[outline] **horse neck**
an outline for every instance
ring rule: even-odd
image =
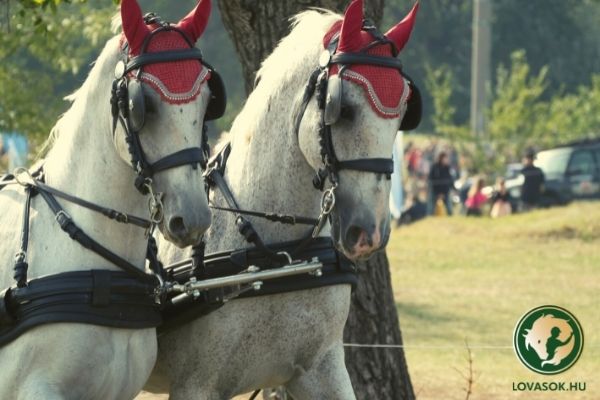
[[[259,88],[251,95],[243,112],[234,124],[230,133],[232,137],[232,148],[226,168],[225,179],[236,199],[240,208],[266,212],[275,212],[316,218],[320,210],[320,192],[313,188],[312,181],[314,171],[307,162],[299,147],[290,115],[290,105],[296,101],[297,94],[306,82],[302,74],[295,85],[286,85],[286,89],[272,94],[262,94]],[[210,251],[243,247],[247,246],[236,229],[232,215],[217,211],[214,216],[208,242]],[[248,217],[266,244],[299,239],[305,236],[311,227],[304,225],[284,225],[257,218]],[[253,110],[256,104],[259,108],[265,104],[265,109],[244,115],[247,110]],[[224,200],[217,194],[214,201],[224,205]],[[244,121],[256,121],[252,126],[245,125]]]
[[[61,128],[60,135],[45,161],[44,168],[47,184],[73,195],[100,205],[143,217],[147,214],[146,201],[135,189],[133,184],[134,174],[132,169],[118,154],[112,142],[112,117],[110,111],[110,96],[111,74],[105,75],[106,80],[100,82],[83,97],[78,97],[59,125]],[[84,208],[59,199],[59,201],[78,226],[104,246],[142,269],[145,260],[146,241],[143,230],[132,225],[118,223]],[[81,258],[93,262],[94,267],[115,268],[112,264],[81,247],[76,246],[77,255],[72,254],[73,264],[82,263]],[[60,235],[62,239],[69,241],[68,235]]]

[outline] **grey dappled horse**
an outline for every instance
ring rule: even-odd
[[[221,400],[259,388],[284,385],[295,399],[354,399],[354,394],[344,363],[342,332],[349,311],[351,287],[345,284],[271,295],[231,300],[215,311],[160,336],[158,364],[146,389],[157,391],[169,390],[170,399]],[[302,111],[304,89],[325,50],[339,31],[338,51],[356,53],[375,40],[363,27],[362,1],[354,0],[343,17],[325,11],[307,11],[295,17],[292,30],[264,62],[258,74],[258,83],[230,130],[231,147],[224,178],[240,207],[247,210],[275,211],[304,216],[318,216],[321,210],[321,192],[313,188],[314,172],[323,166],[318,133],[322,114],[314,96]],[[332,143],[338,160],[390,159],[394,140],[404,115],[411,92],[408,80],[395,69],[355,65],[345,71],[339,120],[331,124]],[[339,171],[335,205],[331,214],[331,229],[326,226],[321,232],[321,236],[331,236],[338,250],[352,260],[365,259],[386,244],[390,231],[388,203],[390,184],[383,173],[372,173],[349,168]],[[249,246],[238,231],[233,213],[217,212],[206,237],[207,253],[244,248]],[[390,59],[407,43],[414,21],[416,6],[409,16],[386,34],[386,42],[371,47],[368,53]],[[303,238],[307,227],[284,225],[248,216],[266,244]],[[185,255],[172,246],[161,245],[161,257],[165,263],[181,260]],[[229,207],[220,190],[211,192],[211,202],[218,206]],[[330,83],[337,70],[330,69]]]
[[[183,247],[195,243],[209,226],[210,219],[201,168],[181,164],[158,171],[157,160],[193,147],[197,149],[184,153],[196,157],[201,144],[201,129],[210,94],[207,82],[211,72],[196,58],[182,59],[176,62],[154,61],[123,76],[123,64],[116,70],[125,51],[131,59],[143,51],[147,56],[174,49],[189,51],[204,29],[210,10],[210,2],[205,0],[176,26],[183,34],[172,31],[156,32],[158,26],[145,24],[136,0],[123,0],[121,6],[123,34],[108,41],[82,87],[71,97],[72,105],[56,125],[53,132],[53,144],[43,164],[45,183],[57,189],[114,209],[140,216],[148,216],[148,198],[135,190],[133,183],[136,178],[124,125],[117,122],[114,130],[111,106],[111,89],[116,74],[124,85],[128,81],[131,104],[126,102],[121,105],[136,115],[139,130],[128,134],[139,134],[139,146],[148,165],[156,167],[152,182],[145,180],[143,185],[162,193],[162,218],[154,215],[161,231],[171,242]],[[68,322],[38,325],[0,348],[0,399],[131,399],[141,389],[155,363],[156,353],[155,328],[127,329]],[[55,222],[55,216],[39,194],[31,200],[30,237],[27,255],[29,279],[81,270],[120,270],[115,265],[71,239]],[[69,216],[96,241],[142,272],[144,268],[148,240],[143,229],[133,225],[117,223],[89,210],[58,198],[65,212],[56,218],[65,221]],[[18,249],[23,206],[25,199],[23,188],[17,184],[6,186],[0,193],[0,290],[13,285],[13,258]],[[185,71],[190,88],[185,89],[163,79],[172,75],[180,77]],[[146,104],[144,109],[133,109],[141,102]],[[135,165],[136,171],[143,171],[144,165]],[[132,93],[134,83],[138,90]]]

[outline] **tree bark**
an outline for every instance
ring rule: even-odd
[[[359,276],[359,283],[352,297],[351,308],[344,334],[344,343],[359,344],[388,344],[399,345],[403,344],[392,287],[388,260],[385,251],[380,251],[367,262],[358,264]],[[407,400],[415,398],[403,350],[402,348],[380,348],[346,347],[346,364],[358,399],[382,399]]]
[[[273,50],[281,38],[289,32],[289,18],[298,13],[312,7],[321,7],[342,13],[350,0],[219,0],[219,5],[224,24],[234,44],[241,63],[247,94],[253,89],[255,74],[261,63]],[[369,261],[358,266],[360,273],[359,285],[353,294],[351,309],[344,336],[345,342],[352,343],[403,344],[391,285],[389,265],[385,252],[380,252]],[[415,399],[403,351],[402,349],[346,348],[346,364],[358,399],[392,399],[396,400]],[[380,22],[383,11],[384,0],[366,0],[366,15],[376,23]]]
[[[219,6],[224,25],[234,44],[241,64],[245,83],[246,93],[249,94],[253,87],[255,74],[260,67],[261,62],[272,52],[279,40],[289,33],[290,24],[289,19],[293,16],[312,7],[319,7],[342,13],[349,2],[348,0],[244,0],[219,0]],[[366,0],[366,15],[378,23],[381,19],[383,11],[384,0]]]

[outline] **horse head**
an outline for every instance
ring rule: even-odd
[[[123,0],[121,4],[121,16],[122,34],[119,41],[120,59],[115,68],[112,103],[113,113],[113,140],[121,158],[132,165],[137,174],[136,187],[143,193],[150,193],[155,206],[159,204],[160,208],[154,210],[156,222],[166,238],[181,247],[196,243],[210,224],[210,215],[203,180],[201,176],[206,160],[207,145],[204,120],[218,117],[223,111],[223,99],[215,97],[213,82],[221,80],[213,69],[203,62],[201,52],[194,47],[207,25],[211,7],[211,0],[203,0],[184,18],[176,24],[170,24],[151,14],[144,17],[136,0]]]
[[[418,7],[418,2],[406,17],[385,34],[381,34],[368,20],[364,20],[362,0],[354,0],[348,7],[342,20],[333,24],[323,39],[323,52],[319,62],[323,70],[316,82],[317,101],[308,104],[298,125],[298,138],[302,152],[312,168],[318,171],[316,186],[326,186],[327,178],[335,191],[335,203],[330,214],[332,237],[339,250],[352,260],[366,259],[374,252],[386,245],[390,232],[389,194],[390,190],[389,176],[394,168],[391,157],[394,140],[398,130],[414,129],[420,120],[420,95],[411,80],[403,73],[401,65],[396,57],[410,37]]]

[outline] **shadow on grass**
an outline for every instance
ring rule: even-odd
[[[458,313],[448,312],[444,307],[419,303],[396,302],[396,306],[401,326],[406,330],[408,324],[412,327],[420,327],[419,332],[419,339],[428,342],[429,340],[449,342],[461,344],[464,338],[475,337],[481,336],[486,329],[486,321],[471,316],[467,316],[463,313]]]
[[[403,303],[397,302],[396,307],[400,317],[406,317],[417,320],[421,322],[438,323],[455,322],[459,316],[454,314],[450,314],[446,312],[442,312],[442,310],[431,305],[424,304],[401,302]]]

